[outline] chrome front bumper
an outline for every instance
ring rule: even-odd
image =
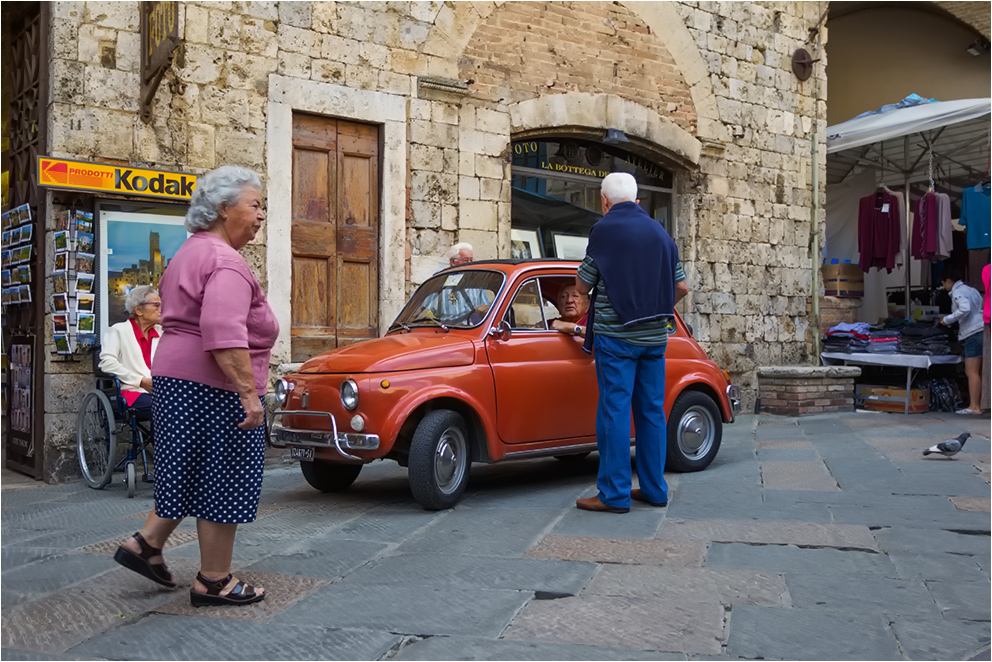
[[[728,385],[726,392],[731,411],[731,423],[733,423],[736,417],[741,411],[741,399],[739,387],[732,385]]]
[[[380,443],[379,435],[338,432],[336,420],[331,413],[302,410],[281,410],[274,413],[272,417],[273,421],[269,431],[269,445],[276,448],[285,448],[289,446],[310,446],[318,448],[334,448],[345,458],[358,461],[367,461],[367,459],[351,455],[347,450],[378,450]],[[281,425],[277,419],[282,416],[317,416],[329,419],[331,430],[304,430],[291,428]]]

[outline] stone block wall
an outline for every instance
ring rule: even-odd
[[[854,323],[860,321],[860,310],[863,302],[861,298],[823,297],[820,301],[820,334],[823,338],[829,329],[841,323]]]

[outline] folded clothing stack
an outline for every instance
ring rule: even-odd
[[[870,326],[866,323],[842,323],[833,327],[828,331],[824,340],[824,351],[833,352],[858,353],[868,351]]]
[[[947,329],[923,324],[915,324],[911,326],[907,326],[900,330],[899,350],[901,353],[933,356],[951,354],[950,339]]]
[[[868,344],[868,353],[886,354],[899,353],[900,332],[882,329],[884,330],[875,330],[871,332]]]

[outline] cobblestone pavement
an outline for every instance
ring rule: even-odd
[[[990,611],[989,420],[942,415],[854,414],[800,418],[745,416],[728,428],[716,463],[704,472],[671,476],[671,503],[666,510],[635,503],[628,515],[589,513],[574,508],[575,498],[595,494],[596,455],[574,465],[548,459],[474,468],[466,498],[453,510],[427,513],[412,501],[404,471],[391,462],[367,466],[349,493],[321,494],[307,486],[296,466],[276,459],[267,467],[259,519],[239,530],[234,566],[240,576],[267,587],[269,599],[248,608],[192,609],[187,592],[199,558],[194,525],[184,521],[165,552],[181,588],[164,590],[112,562],[116,542],[139,528],[151,505],[151,486],[141,484],[136,498],[128,500],[119,480],[101,492],[79,484],[27,487],[4,471],[2,499],[2,659],[366,659],[663,659],[989,659]],[[956,458],[923,458],[920,450],[967,429],[975,435]]]

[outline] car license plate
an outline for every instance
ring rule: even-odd
[[[291,458],[303,461],[314,461],[314,448],[310,447],[291,447],[290,452]]]

